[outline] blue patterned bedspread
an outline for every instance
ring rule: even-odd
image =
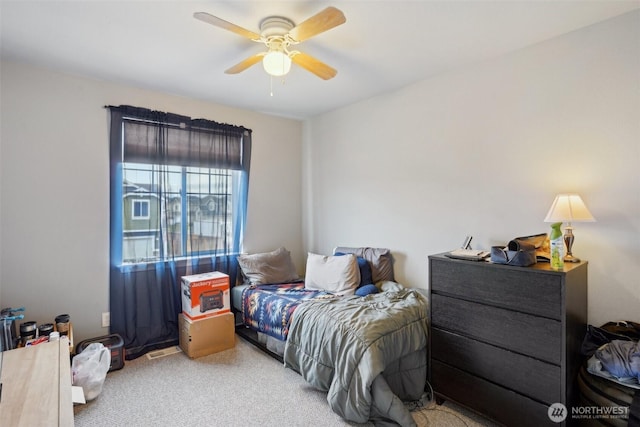
[[[263,285],[248,288],[243,291],[242,298],[243,323],[255,330],[259,331],[281,340],[286,340],[288,334],[291,317],[298,305],[307,300],[323,297],[333,298],[331,294],[321,291],[304,289],[304,281],[283,284]]]

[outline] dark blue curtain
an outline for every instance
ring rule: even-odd
[[[110,216],[111,220],[110,291],[111,333],[117,333],[124,338],[126,359],[133,359],[152,350],[178,344],[178,315],[181,311],[180,280],[181,276],[219,270],[229,275],[231,284],[235,283],[238,272],[236,256],[240,253],[245,222],[251,148],[251,129],[130,106],[110,107]]]

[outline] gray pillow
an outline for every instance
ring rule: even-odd
[[[283,283],[298,280],[299,276],[294,265],[289,251],[285,247],[281,247],[271,252],[242,255],[238,256],[237,259],[243,273],[252,285],[258,285],[276,283]]]
[[[382,281],[395,281],[394,277],[393,262],[390,249],[384,248],[356,247],[337,247],[333,252],[351,253],[357,256],[365,259],[370,263],[372,272],[372,278],[374,283]]]

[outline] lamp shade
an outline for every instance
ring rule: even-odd
[[[279,50],[272,50],[263,57],[263,66],[266,72],[271,75],[276,77],[286,75],[290,71],[291,65],[291,60],[289,56],[285,53]]]
[[[558,194],[555,199],[544,220],[544,222],[552,223],[559,222],[565,222],[569,223],[576,222],[595,222],[595,218],[591,214],[581,198],[578,194]]]

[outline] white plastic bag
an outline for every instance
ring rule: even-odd
[[[73,385],[82,387],[87,401],[93,400],[101,393],[104,381],[111,364],[111,351],[101,343],[91,343],[80,353],[75,356],[72,361],[72,381]]]

